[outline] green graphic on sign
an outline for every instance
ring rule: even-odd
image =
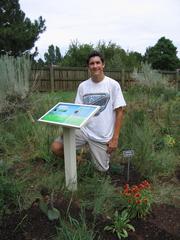
[[[55,124],[72,127],[79,128],[83,126],[91,116],[95,115],[95,113],[99,110],[100,106],[90,105],[77,104],[65,103],[61,102],[56,105],[38,120],[38,121],[50,123]]]

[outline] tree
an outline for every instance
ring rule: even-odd
[[[142,60],[142,57],[140,53],[136,52],[132,52],[128,53],[118,45],[116,43],[108,42],[107,44],[103,41],[99,41],[97,45],[98,46],[93,47],[95,46],[91,44],[81,44],[77,41],[73,41],[70,45],[67,52],[64,57],[62,61],[62,66],[69,66],[82,67],[86,66],[86,63],[87,57],[91,51],[96,50],[100,52],[101,52],[105,59],[105,63],[106,69],[116,69],[133,70],[135,67],[138,68]]]
[[[20,8],[19,0],[1,0],[0,3],[0,55],[3,54],[7,53],[10,55],[18,56],[31,49],[34,47],[34,43],[38,40],[40,34],[44,32],[46,28],[45,25],[45,20],[43,20],[41,16],[36,20],[32,23],[29,18],[25,17],[25,14]]]
[[[107,68],[124,68],[124,60],[126,57],[126,52],[119,46],[115,43],[112,43],[111,41],[107,44],[103,41],[99,41],[97,46],[97,50],[101,52],[103,55],[105,59],[105,64]]]
[[[145,53],[144,60],[151,64],[154,69],[167,70],[174,70],[178,67],[179,61],[178,57],[177,56],[177,49],[173,44],[171,40],[167,39],[164,37],[163,37],[158,40],[158,42],[153,46],[155,47],[151,47],[147,48]]]
[[[107,45],[103,40],[102,42],[100,41],[97,46],[97,50],[98,50],[104,55],[105,59],[105,65],[107,69],[112,69],[127,70],[131,71],[135,68],[137,68],[140,66],[142,59],[142,57],[140,53],[136,52],[127,52],[118,45],[115,43],[109,42]]]
[[[62,58],[59,47],[56,46],[55,48],[54,45],[50,45],[48,48],[48,53],[47,51],[44,55],[46,65],[47,64],[59,64],[61,62]]]
[[[143,57],[140,53],[135,51],[136,52],[131,51],[127,53],[126,64],[125,68],[128,70],[132,71],[135,69],[133,68],[139,69],[141,66],[142,60],[143,62]]]
[[[77,41],[73,41],[70,45],[68,50],[64,57],[63,62],[63,66],[82,67],[85,67],[86,65],[87,55],[88,57],[89,53],[93,50],[93,45],[91,44],[81,44]]]

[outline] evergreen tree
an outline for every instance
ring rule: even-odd
[[[34,47],[34,43],[38,40],[40,34],[44,32],[46,28],[45,25],[45,20],[43,20],[41,16],[40,16],[37,21],[36,19],[33,24],[30,19],[26,17],[25,18],[25,14],[20,8],[19,0],[1,0],[0,3],[0,55],[3,54],[7,53],[10,55],[18,56],[31,49]]]

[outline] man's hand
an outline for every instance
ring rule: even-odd
[[[116,150],[118,146],[118,142],[120,131],[120,130],[122,123],[123,118],[124,110],[122,107],[118,107],[120,108],[115,109],[116,115],[115,125],[114,129],[114,133],[112,138],[107,144],[107,153],[111,154],[114,150]]]
[[[116,139],[112,138],[107,144],[107,153],[110,154],[117,149],[118,145],[118,139]]]

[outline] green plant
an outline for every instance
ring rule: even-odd
[[[89,230],[87,226],[85,217],[84,213],[81,212],[80,219],[79,221],[69,215],[68,220],[69,221],[67,221],[60,219],[60,227],[57,228],[57,236],[56,240],[91,240],[95,239],[95,235],[93,232],[93,230]]]
[[[140,82],[140,84],[147,86],[151,88],[156,87],[162,87],[167,85],[167,79],[160,73],[156,70],[152,69],[151,64],[146,63],[142,63],[141,66],[141,72],[137,72],[136,68],[133,73],[133,77]]]
[[[95,218],[100,214],[105,214],[109,212],[112,212],[115,204],[114,197],[115,199],[114,188],[110,182],[110,180],[111,179],[100,176],[99,175],[94,173],[94,175],[90,177],[85,176],[84,181],[80,184],[79,185],[78,190],[78,194],[79,196],[82,200],[82,205],[87,208],[92,209],[93,209],[94,218]]]
[[[164,137],[165,145],[166,145],[171,148],[175,145],[176,141],[175,143],[175,139],[170,135],[168,134]]]
[[[116,233],[119,239],[126,238],[128,237],[128,230],[135,231],[134,227],[128,222],[130,222],[129,215],[128,211],[126,209],[122,211],[120,215],[118,212],[119,211],[115,211],[113,223],[112,225],[108,226],[105,227],[104,230],[111,231],[114,233]]]
[[[17,209],[18,206],[19,208],[20,201],[19,203],[21,196],[22,184],[11,175],[13,174],[8,174],[8,167],[2,159],[0,162],[0,215],[3,214],[5,214],[12,210]]]
[[[53,197],[53,193],[51,193],[50,196],[48,190],[45,188],[44,187],[41,191],[42,199],[41,197],[39,206],[43,213],[47,215],[48,219],[52,221],[52,220],[56,220],[59,219],[60,215],[60,213],[58,209],[54,207],[53,200],[54,200]]]
[[[127,210],[131,219],[136,217],[140,218],[144,217],[150,212],[152,203],[153,202],[153,198],[150,185],[146,180],[144,181],[137,185],[133,185],[131,188],[127,183],[124,187],[124,191],[123,189],[122,195],[126,201],[127,203]]]
[[[25,55],[17,58],[11,56],[5,55],[0,57],[0,71],[1,75],[0,80],[0,86],[1,84],[0,93],[1,101],[0,107],[0,111],[7,111],[10,103],[9,104],[9,99],[13,98],[12,97],[17,99],[17,97],[21,99],[22,98],[23,99],[27,96],[29,89],[29,80],[31,68],[31,62],[30,57]]]

